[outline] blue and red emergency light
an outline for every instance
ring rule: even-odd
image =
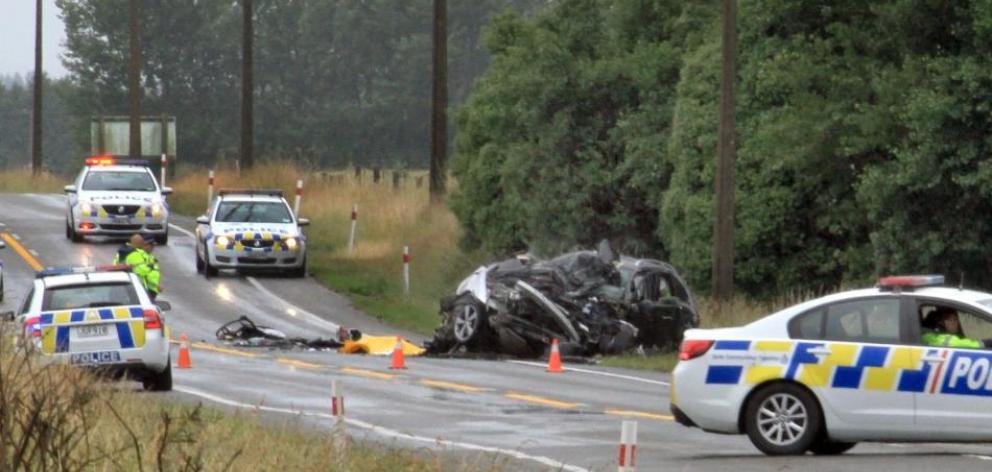
[[[917,288],[928,287],[941,286],[945,285],[945,276],[937,274],[931,274],[929,275],[911,275],[889,276],[881,277],[878,283],[878,287],[883,290],[902,291],[911,291]]]
[[[104,264],[106,265],[69,267],[50,267],[36,272],[36,278],[61,275],[106,272],[110,272],[131,271],[131,266],[124,264]]]

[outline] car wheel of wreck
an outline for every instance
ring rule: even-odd
[[[485,314],[483,309],[476,303],[469,301],[461,301],[455,304],[451,318],[452,330],[455,340],[460,344],[466,345],[478,340],[481,336],[481,329],[485,320]]]

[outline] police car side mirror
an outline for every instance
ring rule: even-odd
[[[303,226],[309,226],[310,224],[310,220],[306,218],[299,218],[297,224],[302,227]]]
[[[66,185],[64,188],[64,193],[76,193],[76,186],[74,185]]]
[[[162,300],[157,300],[153,303],[163,312],[172,310],[171,309],[171,305],[168,301]]]
[[[7,311],[0,313],[0,320],[7,322],[11,322],[15,320],[15,315],[14,311]]]
[[[174,189],[170,187],[162,187],[161,190],[161,194],[164,196],[171,195],[174,191]]]
[[[197,216],[196,221],[197,223],[206,225],[210,223],[209,218],[207,215],[202,215],[198,217]]]

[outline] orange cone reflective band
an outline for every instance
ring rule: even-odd
[[[396,344],[392,356],[392,361],[389,369],[406,369],[405,361],[405,357],[403,352],[403,348],[402,341],[401,337],[397,336],[396,340]]]
[[[180,344],[179,353],[178,368],[183,369],[188,369],[192,367],[189,350],[189,342],[186,333],[182,333],[180,337]]]
[[[553,339],[552,344],[551,351],[548,364],[547,371],[553,373],[559,373],[563,372],[562,365],[559,348],[559,343],[558,339]]]

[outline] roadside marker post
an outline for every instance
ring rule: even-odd
[[[166,184],[167,164],[167,155],[163,153],[161,156],[160,184],[163,188]]]
[[[209,210],[213,195],[214,187],[214,171],[210,170],[208,174],[208,185],[207,204],[207,208],[209,212]]]
[[[303,180],[297,180],[296,185],[295,194],[294,211],[294,215],[299,215],[299,210],[301,199],[303,192]]]
[[[404,294],[408,296],[410,293],[410,260],[411,258],[410,253],[409,246],[404,246],[403,251],[403,270],[404,290]]]
[[[636,454],[637,432],[637,421],[622,421],[621,439],[619,447],[618,468],[618,472],[636,472]]]
[[[332,379],[331,390],[332,402],[331,406],[332,422],[332,442],[336,450],[341,451],[346,447],[346,435],[344,417],[345,408],[344,406],[343,391],[340,380]]]
[[[354,204],[351,214],[351,223],[349,239],[348,246],[348,251],[349,255],[354,253],[354,249],[355,239],[357,223],[358,213],[358,208],[357,204]]]

